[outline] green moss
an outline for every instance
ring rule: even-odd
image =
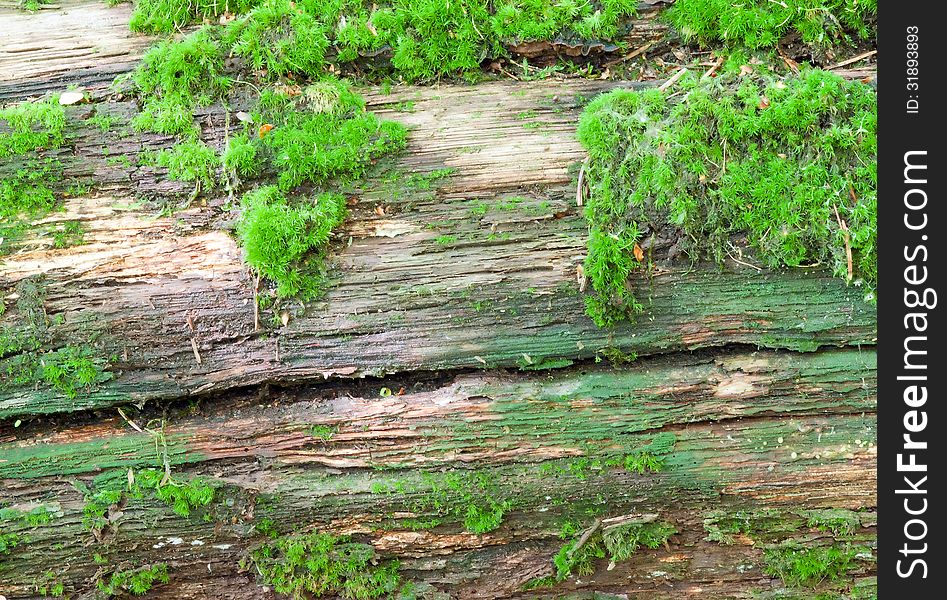
[[[835,538],[850,535],[862,525],[858,513],[849,510],[839,509],[815,509],[817,510],[803,511],[798,514],[806,519],[806,526],[817,529],[824,532],[830,532]]]
[[[506,490],[502,491],[494,477],[484,472],[476,471],[472,472],[458,471],[439,475],[425,474],[419,484],[412,485],[410,489],[401,481],[386,484],[378,482],[372,486],[372,493],[383,494],[401,494],[409,491],[418,498],[406,509],[419,514],[429,514],[442,518],[449,518],[460,522],[466,530],[472,533],[481,534],[496,530],[502,524],[504,516],[515,507],[515,500]]]
[[[0,555],[9,554],[20,544],[21,538],[18,533],[12,532],[0,533]]]
[[[364,100],[350,89],[349,85],[336,79],[326,78],[309,86],[297,97],[271,92],[264,92],[260,99],[260,121],[275,126],[263,139],[263,145],[272,154],[272,163],[278,174],[280,187],[286,191],[303,183],[325,184],[330,179],[352,180],[361,176],[373,160],[403,148],[406,143],[406,130],[401,124],[379,120],[375,115],[364,110]]]
[[[235,56],[243,57],[254,70],[264,72],[266,77],[276,79],[292,73],[309,76],[317,76],[323,71],[326,50],[329,45],[327,36],[331,22],[322,21],[308,11],[296,8],[297,4],[288,0],[266,0],[249,14],[232,22],[226,29],[224,40]]]
[[[661,546],[678,530],[672,525],[665,522],[653,522],[651,523],[631,523],[608,528],[603,531],[597,530],[579,546],[580,536],[565,544],[553,559],[553,563],[556,569],[555,581],[562,581],[572,575],[588,576],[595,572],[595,560],[609,557],[612,562],[619,562],[629,559],[642,545],[653,550]]]
[[[324,442],[331,440],[334,435],[338,432],[338,426],[319,425],[315,425],[310,428],[310,434]]]
[[[227,172],[241,178],[249,178],[258,174],[262,168],[257,156],[257,147],[246,134],[241,134],[230,139],[221,157],[221,162]]]
[[[160,42],[147,51],[133,76],[142,105],[141,111],[133,121],[135,128],[169,134],[184,134],[193,135],[198,131],[193,121],[194,106],[206,106],[229,89],[231,82],[224,74],[223,51],[213,29],[205,27],[179,40],[168,40]]]
[[[62,249],[83,244],[84,242],[85,229],[81,221],[67,221],[53,231],[53,246],[58,249]]]
[[[207,190],[213,188],[216,182],[216,170],[221,161],[213,150],[201,141],[189,140],[177,144],[170,149],[159,151],[155,158],[155,164],[168,169],[168,177],[174,180],[189,182],[194,182],[201,189]]]
[[[503,43],[561,38],[589,40],[610,39],[620,34],[621,20],[636,14],[637,0],[599,0],[588,2],[573,0],[466,0],[460,3],[443,0],[396,0],[380,3],[363,0],[303,0],[292,4],[289,0],[234,0],[218,3],[200,0],[188,4],[175,0],[141,0],[130,23],[134,30],[169,32],[185,24],[211,19],[225,11],[243,15],[222,28],[223,51],[245,60],[246,65],[265,78],[274,79],[292,74],[297,78],[315,79],[328,71],[328,57],[341,65],[390,50],[390,69],[381,66],[382,73],[393,71],[407,81],[430,81],[444,77],[477,77],[484,62],[504,55]]]
[[[0,129],[0,159],[44,149],[54,149],[60,147],[64,140],[65,114],[64,108],[54,101],[45,102],[25,102],[0,110],[0,120],[6,127]]]
[[[74,399],[82,392],[86,392],[111,379],[113,374],[105,370],[108,365],[108,360],[97,355],[90,346],[68,345],[56,350],[42,353],[38,352],[27,352],[15,355],[0,364],[0,389],[28,386],[42,386],[55,391],[69,399]]]
[[[825,581],[835,582],[841,579],[857,566],[856,557],[859,553],[869,550],[848,545],[841,546],[837,545],[811,548],[804,548],[792,544],[770,549],[764,553],[764,572],[769,575],[779,577],[787,586],[816,586]]]
[[[863,286],[871,299],[876,282],[876,93],[869,87],[822,71],[807,69],[795,77],[777,79],[764,75],[745,77],[725,74],[715,79],[682,78],[682,93],[672,98],[657,90],[641,92],[617,90],[599,97],[588,106],[581,119],[577,135],[590,154],[586,174],[592,191],[585,210],[590,229],[585,272],[595,293],[587,298],[587,313],[602,327],[632,317],[643,308],[628,285],[629,274],[646,266],[633,255],[642,231],[673,227],[680,232],[680,244],[693,259],[707,257],[722,261],[727,257],[734,237],[745,235],[763,263],[772,268],[810,264],[825,264],[841,277]],[[854,256],[851,277],[847,268],[846,243]],[[848,233],[838,223],[844,220]]]
[[[109,597],[122,595],[126,592],[136,595],[144,595],[156,585],[169,582],[168,568],[166,564],[161,563],[136,569],[116,571],[111,574],[107,580],[101,579],[97,581],[97,587],[99,591]]]
[[[149,33],[171,33],[180,28],[189,24],[206,20],[214,21],[225,13],[238,14],[243,13],[258,4],[258,0],[190,0],[186,2],[179,0],[136,0],[134,10],[130,22],[130,28],[134,31]]]
[[[29,527],[36,527],[50,523],[54,518],[54,514],[45,506],[39,506],[27,511],[21,511],[16,509],[8,508],[0,509],[0,522],[21,522]]]
[[[791,31],[798,32],[805,43],[811,46],[822,47],[850,41],[852,36],[861,39],[868,39],[874,36],[876,27],[877,0],[784,0],[777,2],[766,0],[751,0],[735,3],[730,0],[677,0],[663,15],[679,31],[684,39],[706,45],[717,42],[724,42],[753,49],[775,47],[781,38]]]
[[[59,207],[60,202],[52,187],[61,177],[61,167],[57,160],[33,158],[27,160],[22,167],[17,169],[6,176],[0,177],[0,229],[18,229],[25,219],[40,218]]]
[[[135,476],[135,484],[142,493],[149,493],[172,508],[175,513],[182,517],[188,517],[194,509],[207,506],[214,501],[216,489],[199,477],[184,481],[169,477],[164,471],[151,469],[137,472]]]
[[[340,194],[324,193],[310,199],[294,199],[293,203],[274,186],[267,186],[246,194],[241,202],[243,212],[237,227],[237,233],[243,247],[248,264],[276,284],[278,296],[301,296],[308,298],[316,297],[323,289],[326,276],[323,261],[326,246],[332,232],[345,218],[345,200]]]
[[[704,520],[704,528],[708,533],[707,540],[725,544],[733,544],[735,536],[742,535],[748,536],[756,541],[770,540],[773,536],[784,537],[780,535],[796,531],[803,525],[803,520],[795,515],[783,513],[775,509],[764,509],[742,510],[734,512],[712,511]]]
[[[250,557],[264,584],[270,586],[278,593],[287,595],[298,600],[312,596],[318,597],[334,595],[358,600],[376,598],[393,594],[403,587],[397,561],[376,566],[378,560],[374,548],[367,544],[353,542],[347,537],[338,537],[320,533],[313,533],[282,537],[264,544],[251,552]]]
[[[502,503],[492,503],[486,507],[475,504],[469,505],[463,521],[464,528],[468,531],[479,535],[485,533],[495,530],[501,525],[507,505]]]

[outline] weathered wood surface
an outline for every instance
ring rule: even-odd
[[[384,172],[352,191],[351,215],[333,248],[338,280],[323,301],[304,309],[291,304],[289,325],[253,327],[253,284],[229,231],[235,217],[218,191],[164,217],[162,204],[179,204],[191,190],[136,162],[139,151],[170,146],[174,140],[126,131],[136,105],[104,89],[114,74],[130,69],[148,41],[107,19],[62,21],[64,36],[103,40],[102,61],[71,71],[68,56],[30,47],[18,58],[8,49],[37,36],[20,20],[0,52],[0,98],[21,98],[81,83],[93,102],[68,108],[70,141],[58,154],[69,176],[96,180],[93,194],[68,200],[66,212],[49,215],[0,266],[0,284],[7,295],[23,279],[41,276],[57,342],[94,339],[102,354],[115,354],[114,380],[73,400],[31,388],[0,395],[0,507],[48,506],[57,516],[47,525],[4,524],[26,541],[0,560],[0,593],[11,599],[36,597],[36,580],[51,571],[73,597],[88,597],[97,578],[115,570],[166,561],[172,581],[149,594],[157,598],[273,598],[238,564],[264,538],[253,528],[265,516],[283,530],[349,533],[374,545],[384,559],[400,558],[403,575],[451,598],[592,597],[593,591],[632,598],[758,598],[784,592],[781,581],[761,572],[763,548],[788,536],[804,545],[874,541],[875,471],[875,315],[860,291],[817,269],[758,271],[746,255],[721,267],[682,261],[668,232],[655,232],[645,245],[657,265],[631,282],[648,304],[638,323],[600,331],[585,316],[575,274],[585,252],[585,225],[575,201],[574,171],[584,155],[573,134],[583,103],[596,93],[629,82],[570,80],[418,88],[399,86],[388,96],[366,89],[370,109],[411,126],[409,147],[386,174],[455,169],[430,189],[388,181]],[[162,417],[174,477],[202,476],[220,486],[215,503],[186,520],[153,498],[130,499],[103,540],[81,526],[85,500],[72,481],[88,483],[105,472],[161,466],[152,435],[137,432],[111,406],[146,402],[145,410],[123,409],[137,425]],[[640,551],[609,571],[606,559],[590,577],[571,578],[548,591],[521,592],[523,583],[551,573],[563,522],[652,511],[679,529],[666,548]],[[499,529],[479,536],[421,502],[438,477],[482,473],[495,482],[494,495],[515,500]],[[724,545],[705,539],[707,517],[764,509],[794,524],[779,536]],[[600,462],[643,446],[659,433],[676,434],[662,472],[639,475]],[[798,515],[813,508],[856,511],[857,529],[837,541]],[[49,228],[75,218],[86,224],[88,245],[53,250]],[[205,142],[223,146],[225,116],[218,106],[199,114]],[[595,361],[614,350],[640,355],[638,362],[617,367]],[[93,114],[112,114],[118,122],[107,135],[85,122]],[[565,370],[519,372],[557,358],[577,361]],[[415,532],[403,525],[406,518],[441,518],[441,525]],[[873,563],[860,559],[847,582],[871,579]],[[121,12],[85,2],[72,10]],[[796,597],[815,596],[821,589],[792,590]],[[11,309],[2,324],[14,324],[18,315]]]
[[[0,587],[10,597],[28,596],[33,578],[51,568],[78,591],[97,573],[91,552],[106,553],[115,569],[122,564],[169,563],[174,583],[161,590],[162,597],[253,598],[262,594],[237,567],[240,557],[262,538],[250,528],[263,517],[274,519],[284,532],[297,528],[355,534],[371,541],[385,558],[400,557],[406,575],[465,599],[513,595],[526,580],[550,573],[550,560],[563,542],[556,535],[564,519],[587,519],[584,510],[596,507],[607,516],[654,511],[679,529],[666,550],[646,551],[608,572],[602,563],[596,575],[557,588],[623,592],[644,597],[738,597],[776,585],[760,572],[761,548],[746,540],[730,547],[704,541],[704,520],[714,511],[775,509],[786,518],[810,508],[869,509],[875,506],[874,352],[849,349],[806,354],[766,351],[685,354],[646,360],[624,369],[589,364],[557,372],[468,374],[426,380],[392,379],[380,383],[407,388],[402,396],[379,397],[375,386],[354,382],[268,393],[240,393],[204,403],[197,414],[173,410],[163,431],[176,478],[202,475],[222,486],[208,521],[198,513],[185,520],[154,500],[130,500],[104,543],[80,526],[84,501],[70,480],[90,481],[105,470],[160,466],[152,436],[135,430],[115,414],[59,425],[40,422],[3,435],[0,468],[4,503],[25,510],[43,503],[59,515],[48,526],[13,528],[30,537],[23,549],[4,559]],[[491,474],[497,484],[493,494],[514,503],[498,530],[478,537],[448,519],[432,530],[412,531],[397,527],[400,519],[438,517],[437,510],[414,508],[430,487],[429,479],[470,470]],[[659,432],[673,432],[677,439],[662,472],[636,476],[621,469],[573,468],[583,459],[619,454],[647,443]],[[827,536],[802,526],[792,535],[809,544]],[[314,425],[334,432],[327,440],[310,433]],[[870,538],[873,517],[864,513],[865,532]],[[145,425],[147,413],[129,417]]]
[[[740,343],[793,349],[874,342],[876,317],[860,291],[815,268],[762,272],[735,262],[722,268],[669,259],[673,242],[657,234],[650,242],[657,268],[632,280],[649,307],[636,324],[600,330],[585,315],[575,273],[584,256],[585,228],[569,171],[584,156],[573,132],[582,101],[615,82],[549,81],[406,89],[369,99],[374,110],[411,127],[408,151],[397,160],[396,168],[410,174],[447,167],[456,171],[435,190],[417,191],[374,180],[359,191],[336,253],[338,280],[324,301],[303,312],[295,306],[288,326],[254,331],[253,282],[228,231],[233,215],[219,210],[223,197],[156,219],[157,208],[135,209],[134,193],[186,197],[187,187],[161,179],[157,168],[116,165],[113,157],[170,142],[132,134],[110,142],[80,120],[91,109],[73,106],[69,113],[78,121],[74,153],[64,149],[62,159],[74,176],[93,175],[104,191],[69,201],[66,212],[49,216],[45,224],[77,219],[87,224],[91,243],[64,251],[51,249],[42,229],[5,263],[0,277],[8,290],[25,277],[45,274],[47,315],[64,315],[61,336],[76,339],[96,331],[102,352],[118,355],[115,380],[71,402],[31,389],[0,394],[0,416],[40,414],[202,394],[274,381],[516,364],[524,360],[591,358],[607,347],[645,354]],[[204,122],[209,142],[222,144],[224,116],[211,110]],[[109,113],[127,119],[133,107],[117,103],[103,105]],[[491,209],[483,216],[470,210],[485,201]],[[195,360],[190,339],[196,339],[202,362]],[[414,113],[392,110],[412,101]],[[525,199],[510,207],[511,196]]]

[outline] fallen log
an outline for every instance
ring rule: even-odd
[[[0,586],[8,597],[28,597],[35,579],[51,569],[70,591],[80,592],[111,571],[147,564],[168,563],[172,581],[160,594],[243,598],[260,597],[253,570],[241,572],[240,559],[269,538],[260,531],[274,525],[283,537],[300,530],[352,535],[372,545],[384,560],[399,559],[403,575],[461,598],[513,596],[532,579],[550,575],[562,527],[630,513],[653,513],[676,529],[664,548],[639,550],[629,562],[598,561],[594,576],[569,577],[554,589],[652,593],[657,597],[702,597],[702,588],[737,595],[774,584],[764,573],[766,551],[791,538],[802,544],[872,543],[874,491],[874,352],[847,348],[801,355],[775,351],[678,354],[619,368],[591,363],[553,372],[444,375],[435,379],[396,377],[375,383],[342,382],[282,390],[228,394],[194,408],[115,413],[76,420],[37,421],[4,435],[0,449],[3,505],[25,512],[46,506],[52,520],[37,526],[17,521],[9,529],[24,540],[15,553],[3,557]],[[218,488],[214,500],[183,518],[148,492],[115,502],[102,529],[89,531],[90,496],[115,474],[122,483],[166,461],[179,485],[198,477]],[[469,531],[471,507],[502,506],[496,527],[477,535]],[[711,541],[714,527],[735,517],[749,522],[731,541]],[[645,447],[661,464],[637,473],[629,460]],[[823,520],[841,516],[853,524],[832,534]],[[871,574],[871,562],[854,561],[852,573]]]
[[[587,227],[575,202],[577,169],[584,156],[574,127],[583,105],[598,92],[639,83],[575,79],[364,90],[370,110],[410,127],[408,149],[348,191],[349,216],[331,250],[335,280],[324,299],[306,306],[291,301],[255,310],[258,286],[232,236],[234,199],[219,188],[184,204],[193,189],[140,160],[142,152],[170,147],[173,139],[128,128],[139,107],[124,94],[104,89],[116,74],[130,70],[148,41],[97,15],[126,15],[128,9],[79,2],[72,13],[42,13],[63,26],[64,48],[91,36],[106,49],[86,63],[42,45],[20,17],[0,53],[0,98],[16,98],[83,85],[89,101],[66,108],[68,141],[56,154],[68,180],[93,182],[93,190],[67,199],[64,210],[34,224],[0,265],[6,327],[37,319],[54,347],[83,343],[107,359],[109,379],[71,396],[38,384],[0,388],[0,595],[10,599],[62,595],[79,598],[146,592],[154,598],[274,598],[327,572],[295,564],[293,552],[344,573],[324,594],[372,597],[399,591],[421,598],[645,598],[870,597],[875,569],[875,313],[859,291],[816,266],[774,272],[761,268],[739,240],[725,265],[682,261],[672,231],[648,231],[642,242],[654,265],[630,280],[646,307],[636,323],[599,330],[584,314],[581,274]],[[203,141],[218,151],[235,129],[239,98],[228,108],[213,104],[197,113]],[[84,225],[84,244],[57,249],[55,233],[76,220]],[[828,571],[803,579],[793,565],[812,556],[825,560]],[[352,572],[332,545],[363,557]]]

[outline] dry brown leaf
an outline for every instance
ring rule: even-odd
[[[749,65],[745,64],[740,67],[739,77],[740,76],[741,77],[752,74],[753,72],[753,67]]]
[[[760,103],[759,101],[758,107],[760,110],[764,110],[768,108],[770,106],[770,102],[768,98],[764,95],[763,94],[760,98]]]
[[[635,243],[633,250],[634,257],[638,262],[642,262],[644,257],[644,253],[642,249],[638,243]]]
[[[385,216],[386,212],[385,211],[385,207],[382,205],[376,205],[374,209],[375,214],[379,216]]]
[[[266,123],[259,127],[258,135],[260,139],[264,138],[274,127],[271,123]]]

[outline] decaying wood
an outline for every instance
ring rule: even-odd
[[[0,593],[11,599],[37,596],[37,581],[51,571],[73,597],[84,597],[111,570],[167,562],[172,580],[150,594],[162,598],[275,598],[240,562],[265,539],[255,528],[265,516],[285,533],[318,531],[353,535],[393,560],[426,598],[592,597],[593,592],[631,598],[754,598],[783,592],[783,583],[762,571],[764,548],[790,537],[805,546],[837,543],[832,534],[809,525],[801,512],[823,509],[853,511],[856,526],[846,539],[874,544],[875,474],[875,315],[860,291],[817,267],[772,272],[735,258],[724,265],[688,262],[678,252],[672,231],[647,231],[641,245],[656,262],[629,282],[647,308],[636,323],[600,330],[586,316],[576,276],[585,254],[586,226],[576,199],[576,178],[584,153],[575,138],[575,123],[588,98],[628,82],[581,80],[397,87],[388,95],[364,88],[370,110],[410,126],[408,150],[350,192],[350,215],[332,248],[336,280],[325,299],[306,307],[286,302],[287,321],[275,324],[256,308],[257,277],[249,273],[230,231],[235,218],[224,192],[211,191],[169,216],[161,209],[180,204],[193,190],[138,162],[140,152],[171,146],[171,138],[130,131],[136,103],[104,89],[115,75],[130,70],[150,39],[127,32],[128,9],[79,0],[34,16],[2,14],[14,34],[0,42],[0,99],[19,99],[80,83],[91,101],[67,107],[69,143],[57,154],[69,178],[94,180],[96,189],[43,220],[0,266],[0,285],[6,295],[28,277],[40,282],[58,342],[92,339],[98,352],[113,356],[113,380],[72,400],[41,389],[0,390],[0,508],[50,507],[56,517],[45,526],[8,525],[26,541],[0,559]],[[83,527],[83,486],[104,472],[164,468],[180,481],[199,476],[219,486],[214,504],[185,519],[152,497],[133,498],[111,512],[114,528],[94,533]],[[526,582],[552,574],[564,521],[588,529],[597,518],[604,528],[661,520],[678,529],[665,547],[640,551],[611,568],[604,558],[591,576],[571,577],[549,590],[523,591]],[[465,531],[461,518],[424,504],[432,479],[471,472],[491,478],[498,496],[512,501],[499,529],[479,535]],[[779,538],[737,536],[731,545],[708,539],[707,519],[764,510],[796,523]],[[660,472],[640,474],[603,464],[671,432],[676,437]],[[238,122],[217,105],[197,114],[204,141],[219,150]],[[71,219],[86,225],[86,245],[54,250],[50,230]],[[428,173],[445,167],[454,171],[427,190],[392,182],[391,174]],[[852,581],[871,580],[873,564],[863,559],[848,575]],[[97,113],[117,120],[108,134],[85,122]],[[411,530],[405,520],[436,519],[437,526]],[[799,597],[816,596],[827,584],[793,591]],[[553,45],[519,52],[564,52]],[[873,71],[855,70],[845,76],[870,77]]]
[[[874,312],[857,289],[816,268],[761,273],[735,263],[722,267],[673,259],[673,240],[658,232],[650,239],[658,265],[632,279],[649,310],[638,322],[603,331],[584,315],[583,299],[575,287],[575,271],[585,255],[585,223],[575,202],[571,169],[584,158],[573,131],[583,101],[614,83],[582,81],[403,89],[389,96],[369,95],[370,106],[386,118],[399,119],[411,128],[409,151],[397,160],[397,168],[406,173],[423,173],[446,167],[456,171],[433,192],[392,189],[380,181],[365,183],[341,239],[350,241],[334,253],[339,278],[322,303],[295,313],[286,327],[254,329],[253,281],[227,228],[232,223],[212,205],[194,207],[155,219],[156,208],[136,209],[132,193],[181,197],[189,188],[161,177],[160,169],[109,164],[112,156],[170,142],[161,138],[129,135],[113,142],[104,156],[102,134],[85,125],[74,154],[62,153],[69,173],[93,174],[105,191],[67,202],[67,212],[49,216],[44,225],[76,219],[88,224],[88,244],[64,251],[50,249],[44,228],[6,261],[2,276],[8,289],[24,278],[43,274],[49,316],[63,315],[62,335],[68,338],[96,332],[103,351],[118,355],[115,380],[71,403],[30,388],[0,395],[0,416],[20,416],[108,406],[118,402],[179,398],[269,382],[499,365],[595,357],[608,347],[644,354],[740,343],[789,348],[871,343],[875,336]],[[211,109],[203,120],[210,143],[222,145],[224,117]],[[526,198],[518,207],[472,217],[471,209],[482,201],[493,205],[509,197]],[[133,107],[120,103],[105,105],[110,114],[127,119]],[[524,128],[523,114],[533,114],[542,127]],[[78,121],[90,109],[68,107]],[[437,239],[448,232],[457,240],[445,245]],[[415,112],[393,110],[408,100]],[[203,361],[193,360],[192,336]],[[390,207],[382,217],[373,210],[377,204]]]
[[[530,578],[550,573],[550,559],[559,548],[558,522],[605,497],[605,519],[650,512],[680,529],[666,550],[648,551],[633,560],[561,588],[703,597],[694,587],[736,591],[758,588],[764,578],[760,573],[761,548],[745,543],[714,549],[704,538],[703,521],[714,511],[774,509],[788,514],[814,508],[865,509],[875,506],[873,433],[875,404],[874,353],[851,349],[802,354],[769,351],[684,354],[646,360],[626,369],[592,364],[550,373],[473,373],[431,380],[390,379],[378,384],[408,390],[402,395],[378,396],[378,387],[353,382],[259,394],[239,392],[204,403],[198,414],[171,413],[163,430],[176,477],[205,476],[223,487],[213,520],[178,517],[153,499],[133,500],[123,507],[116,533],[92,549],[80,524],[84,501],[70,480],[89,481],[107,469],[158,467],[152,435],[135,430],[123,417],[103,415],[74,424],[34,423],[4,435],[0,470],[5,504],[27,509],[42,502],[61,514],[51,524],[30,530],[26,550],[6,558],[0,589],[23,592],[36,573],[57,564],[70,584],[80,587],[98,568],[89,559],[92,550],[105,553],[117,563],[132,555],[138,563],[167,562],[172,568],[172,590],[190,590],[202,597],[260,598],[249,574],[239,574],[238,562],[247,549],[264,540],[251,527],[265,515],[286,531],[309,529],[354,534],[372,542],[384,558],[399,557],[407,575],[465,598],[512,594]],[[411,511],[424,489],[411,486],[446,470],[489,472],[497,479],[498,495],[516,500],[499,530],[476,537],[452,522],[424,531],[398,529],[399,517],[430,518],[435,514]],[[548,468],[598,452],[642,445],[660,432],[674,432],[677,440],[662,472],[643,475],[594,468],[582,477]],[[310,433],[312,426],[331,428],[328,440]],[[404,491],[371,492],[401,480]],[[812,541],[822,535],[802,528],[799,539]]]

